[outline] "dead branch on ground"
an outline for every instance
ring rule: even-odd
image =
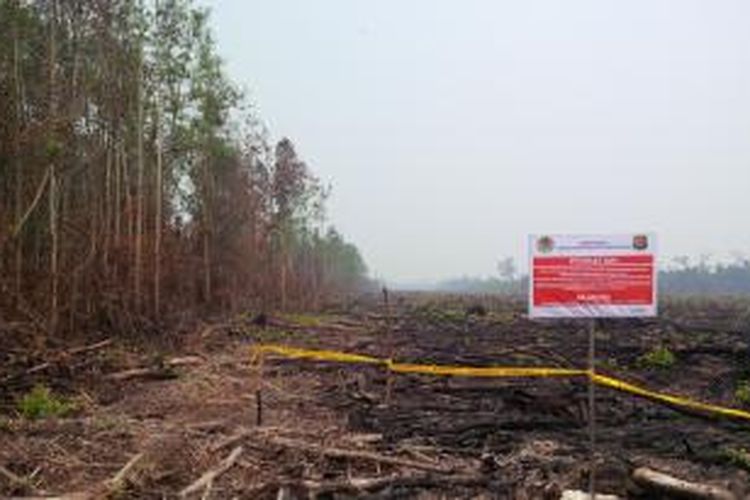
[[[640,486],[653,494],[674,496],[684,498],[698,500],[736,500],[735,495],[726,489],[710,485],[691,482],[668,475],[645,467],[642,467],[635,470],[632,475],[634,481]]]
[[[489,478],[480,474],[462,474],[440,475],[432,473],[414,475],[394,475],[382,477],[366,478],[356,478],[328,481],[321,481],[305,480],[288,485],[293,488],[300,488],[308,491],[313,495],[340,493],[353,493],[372,492],[392,488],[404,487],[409,488],[427,488],[446,485],[455,486],[470,486],[487,483]]]
[[[268,437],[265,441],[269,444],[285,448],[304,451],[304,452],[322,455],[327,457],[356,459],[372,461],[379,463],[445,474],[455,472],[453,468],[442,467],[437,465],[405,459],[383,455],[378,453],[361,450],[350,450],[332,447],[328,447],[295,439],[277,436],[275,437]]]
[[[243,450],[243,446],[238,446],[215,468],[207,471],[197,480],[182,490],[179,495],[182,499],[198,491],[202,488],[208,488],[212,484],[214,480],[227,471],[236,463]]]

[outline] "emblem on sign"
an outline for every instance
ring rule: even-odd
[[[636,235],[633,239],[633,248],[637,250],[644,250],[648,248],[648,235]]]
[[[554,241],[551,237],[547,236],[543,236],[538,239],[537,244],[537,250],[541,253],[547,253],[551,252],[554,248]]]

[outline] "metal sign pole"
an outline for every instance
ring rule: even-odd
[[[255,391],[256,410],[255,421],[256,426],[263,426],[263,406],[262,397],[263,375],[264,354],[260,351],[253,363],[254,367],[253,383]]]
[[[589,477],[589,494],[591,499],[595,500],[596,496],[595,486],[596,466],[596,431],[595,404],[595,385],[593,377],[589,376],[588,389],[588,428],[590,452]],[[588,368],[590,376],[595,373],[595,347],[596,319],[592,317],[589,321],[588,330],[589,343],[588,348]]]
[[[387,288],[383,286],[382,290],[385,308],[386,334],[386,338],[387,348],[386,348],[388,359],[392,360],[394,356],[394,345],[391,321],[391,310],[389,300],[389,293]],[[392,371],[388,370],[386,381],[386,388],[384,402],[385,406],[390,405],[393,385],[393,376]]]

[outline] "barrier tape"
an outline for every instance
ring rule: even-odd
[[[541,367],[475,367],[440,365],[427,365],[396,363],[390,363],[388,366],[391,371],[399,373],[410,373],[447,376],[482,377],[560,377],[583,376],[587,374],[587,371],[575,369],[565,369]]]
[[[750,420],[750,413],[743,410],[705,403],[680,396],[662,393],[643,388],[615,378],[595,373],[589,373],[589,377],[597,384],[606,387],[661,402],[671,405],[729,417]]]
[[[536,377],[587,377],[598,385],[675,406],[750,421],[750,412],[696,401],[685,397],[657,392],[608,376],[596,373],[589,370],[542,367],[477,367],[448,365],[396,363],[391,360],[364,355],[325,350],[314,350],[271,344],[260,344],[252,347],[253,359],[264,354],[274,354],[293,359],[306,359],[318,361],[377,365],[381,365],[393,372],[408,374],[420,374],[440,376],[481,377],[501,378],[506,377],[519,377],[523,378]]]
[[[346,353],[337,351],[319,350],[312,350],[272,344],[264,344],[252,347],[255,354],[266,354],[264,353],[277,354],[288,358],[303,359],[308,359],[322,361],[329,361],[350,363],[369,364],[386,364],[385,360],[379,358],[363,355]]]

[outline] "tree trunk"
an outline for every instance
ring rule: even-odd
[[[203,233],[203,251],[204,285],[203,294],[205,303],[210,303],[212,285],[211,268],[210,243],[209,227],[205,227]]]
[[[105,177],[104,196],[102,214],[103,221],[102,264],[102,275],[108,278],[109,274],[108,268],[109,264],[109,252],[111,243],[112,215],[112,194],[111,190],[112,180],[112,150],[111,139],[108,134],[105,140],[106,155],[105,166]]]
[[[155,199],[154,260],[154,312],[157,318],[160,312],[161,286],[161,250],[162,228],[163,179],[162,160],[162,146],[159,103],[157,103],[156,122],[157,131],[156,146],[156,178]]]
[[[203,201],[204,205],[203,222],[203,256],[204,278],[204,302],[207,304],[211,302],[212,288],[211,257],[212,217],[211,218],[212,202],[212,188],[210,180],[210,175],[208,159],[206,156],[203,162],[203,178],[204,190]]]
[[[49,203],[49,221],[51,242],[50,251],[50,305],[49,330],[54,333],[56,331],[58,318],[58,290],[59,286],[58,263],[58,253],[59,237],[57,223],[57,178],[55,165],[53,162],[50,167],[50,175],[48,199]]]
[[[143,116],[144,112],[143,97],[143,62],[141,53],[137,77],[138,79],[137,102],[137,170],[136,193],[135,247],[134,258],[134,307],[136,311],[140,313],[142,277],[142,265],[144,218],[144,162],[143,139]]]
[[[59,235],[58,230],[58,195],[57,190],[58,184],[55,153],[58,146],[54,143],[55,135],[53,130],[56,114],[56,41],[57,1],[53,0],[50,4],[50,11],[48,77],[49,104],[47,146],[48,151],[53,157],[50,164],[49,207],[49,227],[51,241],[50,250],[50,297],[49,330],[54,333],[57,328],[59,303],[58,298],[59,279],[58,258]]]
[[[282,311],[285,311],[287,307],[287,254],[286,233],[284,232],[281,239],[281,257],[280,280],[280,307]]]
[[[122,160],[122,154],[121,150],[118,146],[117,140],[113,140],[114,156],[114,196],[112,202],[112,208],[114,212],[114,248],[117,249],[121,240],[121,203],[122,197],[121,193],[122,189],[122,168],[121,164]]]
[[[23,195],[24,177],[21,165],[19,141],[22,127],[22,114],[24,104],[22,100],[20,71],[19,66],[19,35],[18,22],[19,1],[17,0],[14,5],[13,62],[13,72],[14,82],[13,89],[15,118],[14,156],[15,180],[15,222],[20,221],[23,211]],[[15,241],[15,273],[14,286],[17,302],[22,297],[23,287],[23,235],[17,234]]]

